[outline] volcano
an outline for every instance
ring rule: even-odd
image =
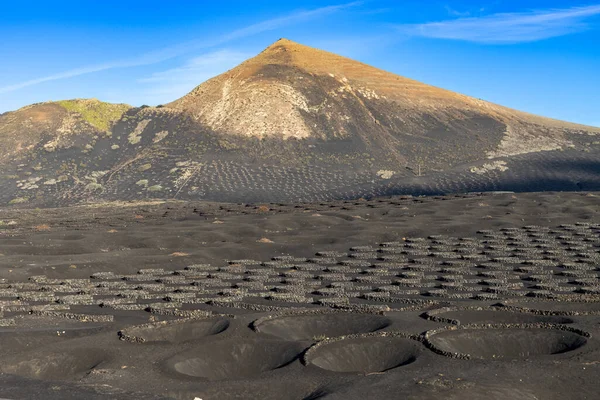
[[[600,190],[600,129],[528,114],[405,78],[335,54],[280,39],[255,57],[193,89],[189,94],[164,106],[142,107],[104,103],[94,99],[40,103],[0,115],[0,203],[24,206],[60,206],[91,202],[158,199],[189,199],[234,202],[304,202],[404,194],[433,194],[480,191],[523,191]]]

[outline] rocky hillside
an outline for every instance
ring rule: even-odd
[[[239,202],[308,201],[405,193],[413,194],[495,190],[563,190],[600,189],[600,129],[538,117],[410,80],[340,56],[281,39],[253,58],[231,70],[204,83],[185,96],[163,107],[134,108],[121,104],[109,104],[94,100],[75,100],[38,104],[0,115],[0,204],[54,206],[93,201],[136,200],[151,198],[202,199]]]
[[[325,140],[351,140],[371,149],[375,146],[386,149],[399,160],[415,162],[415,155],[424,156],[443,168],[458,162],[473,160],[481,157],[482,152],[491,157],[560,149],[572,145],[568,134],[589,130],[589,127],[579,126],[523,113],[480,100],[420,83],[337,55],[281,39],[260,54],[237,67],[199,86],[189,94],[170,104],[172,108],[190,113],[197,120],[219,133],[262,138],[266,137]]]

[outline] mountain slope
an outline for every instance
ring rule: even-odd
[[[93,136],[97,134],[110,135],[111,131],[111,124],[119,120],[124,113],[132,107],[129,105],[104,103],[94,99],[79,99],[67,101],[40,103],[25,107],[14,112],[10,112],[0,115],[0,139],[2,143],[0,150],[0,161],[18,157],[21,152],[34,146],[45,140],[44,147],[49,150],[59,147],[69,147],[74,145],[80,136]]]
[[[404,193],[414,194],[493,190],[574,190],[600,188],[600,129],[534,116],[404,78],[349,59],[282,39],[237,67],[198,86],[186,96],[162,107],[133,108],[128,105],[103,103],[97,100],[76,100],[38,104],[0,115],[0,203],[39,206],[67,205],[88,201],[133,200],[153,198],[202,199],[239,202],[310,201]]]
[[[482,149],[490,155],[515,155],[534,151],[559,149],[571,145],[565,131],[581,131],[589,128],[527,114],[404,78],[340,56],[281,39],[260,54],[237,67],[199,86],[186,96],[170,104],[172,108],[190,113],[199,121],[218,132],[258,137],[341,139],[359,136],[365,143],[404,148],[406,145],[435,147],[441,140],[446,146],[448,138],[461,147],[474,139],[480,142],[474,155],[480,156]],[[399,159],[410,159],[410,153],[398,149]],[[467,157],[476,149],[466,148]]]

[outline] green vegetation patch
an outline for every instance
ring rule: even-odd
[[[61,106],[70,112],[75,112],[81,115],[84,120],[101,131],[107,132],[110,130],[111,122],[119,120],[125,112],[129,110],[131,106],[124,104],[117,104],[107,103],[94,99],[88,100],[68,100],[56,102]]]
[[[104,187],[100,184],[94,182],[90,182],[92,183],[87,184],[85,188],[86,191],[95,192],[102,192],[104,191]]]
[[[151,169],[152,165],[150,163],[146,163],[148,164],[141,165],[138,169],[139,172],[143,172],[148,170]]]
[[[151,192],[156,192],[164,190],[162,189],[164,188],[160,185],[156,185],[149,187],[147,190]]]
[[[29,199],[25,197],[19,197],[21,198],[17,198],[10,200],[8,204],[11,205],[17,204],[21,204],[25,203],[29,201]]]

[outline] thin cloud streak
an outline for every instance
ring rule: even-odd
[[[6,93],[46,82],[59,80],[112,69],[144,66],[158,63],[186,54],[195,50],[221,45],[234,40],[248,37],[284,26],[324,16],[349,8],[361,5],[364,1],[356,1],[348,3],[323,7],[306,11],[299,11],[289,15],[257,23],[231,32],[219,38],[209,41],[191,41],[155,51],[143,54],[134,58],[126,59],[78,68],[47,76],[29,80],[6,86],[0,88],[0,93]]]
[[[167,99],[171,100],[183,96],[200,83],[205,81],[237,65],[250,56],[248,53],[223,49],[202,55],[191,59],[181,66],[163,71],[156,72],[147,77],[136,80],[139,83],[148,85],[148,87],[140,92],[143,96],[144,102],[149,103],[162,103]]]
[[[398,26],[399,31],[410,35],[431,38],[466,41],[491,44],[510,44],[537,41],[584,31],[590,28],[590,24],[585,24],[585,20],[600,14],[600,4],[584,7],[575,7],[567,9],[555,9],[517,13],[505,13],[473,18],[462,18],[453,20],[420,24]]]
[[[471,13],[470,11],[466,11],[462,12],[454,9],[447,5],[446,4],[445,8],[449,15],[457,17],[467,17],[471,15]]]
[[[296,23],[313,18],[321,17],[330,14],[340,11],[344,9],[362,5],[365,1],[356,1],[344,4],[332,6],[328,6],[308,11],[302,11],[286,16],[265,21],[234,31],[229,34],[224,36],[217,45],[237,39],[254,35],[260,33],[278,28],[292,23]]]
[[[199,78],[196,74],[201,73],[205,80],[221,72],[226,68],[230,68],[240,63],[251,55],[243,52],[231,51],[226,49],[222,49],[196,57],[191,59],[181,66],[163,71],[152,73],[149,77],[138,79],[139,83],[156,83],[171,82],[175,80],[181,80],[184,78],[197,83]],[[188,75],[194,75],[189,79]]]

